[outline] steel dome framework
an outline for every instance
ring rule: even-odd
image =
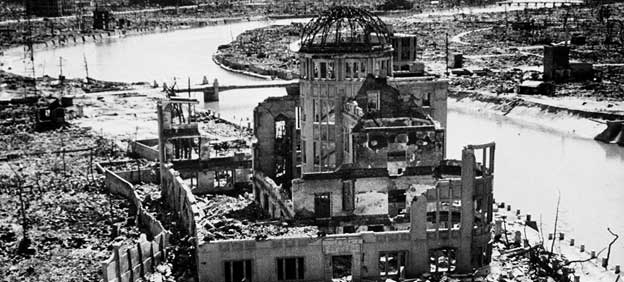
[[[392,47],[390,43],[390,33],[385,23],[378,17],[365,10],[359,8],[343,6],[337,6],[331,8],[323,13],[318,17],[310,21],[303,29],[301,36],[301,47],[300,52],[309,53],[344,52],[366,52],[390,50]]]

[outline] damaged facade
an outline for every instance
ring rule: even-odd
[[[393,43],[415,49],[412,37],[403,35],[396,40],[383,22],[364,10],[337,6],[309,23],[304,29],[300,53],[302,79],[298,88],[287,88],[288,96],[267,98],[254,109],[253,177],[249,177],[250,158],[246,155],[235,154],[226,158],[214,154],[215,150],[198,130],[195,100],[173,97],[159,104],[159,158],[162,162],[160,172],[163,197],[171,200],[186,229],[196,240],[195,259],[199,281],[303,281],[407,279],[431,272],[470,273],[489,262],[491,257],[491,230],[493,199],[494,144],[464,146],[461,160],[446,160],[447,81],[422,73],[419,63],[405,57],[395,60]],[[236,180],[253,182],[253,193],[245,194],[235,186]],[[406,54],[416,57],[416,50],[407,50]],[[394,68],[395,61],[408,66]],[[149,151],[137,144],[137,150]]]
[[[416,61],[415,39],[405,35],[395,36],[380,19],[360,9],[335,7],[312,21],[304,28],[300,50],[301,76],[299,89],[289,89],[287,96],[270,98],[259,104],[254,112],[256,143],[254,147],[254,199],[273,218],[295,223],[304,222],[316,225],[321,232],[318,237],[273,238],[265,241],[249,240],[218,240],[198,246],[200,281],[264,281],[287,280],[314,281],[348,278],[354,281],[387,278],[398,279],[413,278],[428,272],[470,273],[489,262],[491,256],[490,233],[493,197],[494,144],[470,145],[463,148],[461,160],[446,160],[446,143],[447,81],[423,74],[421,65]],[[400,61],[393,57],[397,49],[404,55]]]

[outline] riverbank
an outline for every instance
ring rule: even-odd
[[[421,60],[425,63],[428,72],[441,75],[446,71],[444,63],[444,37],[439,35],[448,32],[451,39],[451,52],[460,52],[464,54],[463,68],[454,70],[448,78],[450,83],[449,94],[460,105],[470,102],[505,116],[518,117],[524,115],[527,122],[545,124],[553,129],[567,133],[577,133],[586,138],[592,138],[603,130],[607,120],[624,119],[624,66],[614,62],[620,57],[613,55],[605,64],[601,63],[603,56],[597,55],[604,49],[581,45],[570,54],[575,59],[582,53],[591,56],[596,79],[555,84],[552,96],[519,94],[519,88],[526,80],[542,80],[543,45],[521,44],[522,34],[509,32],[504,42],[493,40],[500,31],[500,24],[506,14],[498,12],[487,12],[481,14],[434,16],[418,22],[407,19],[389,19],[395,32],[419,34],[419,51]],[[295,50],[291,50],[290,45],[299,38],[288,34],[300,32],[301,25],[273,26],[251,30],[242,34],[229,44],[223,46],[216,57],[231,64],[229,68],[244,70],[243,73],[258,73],[256,65],[267,65],[297,74],[299,65]],[[528,11],[539,17],[551,13],[562,14],[565,10],[548,8]],[[589,7],[573,7],[583,19],[590,18]],[[621,10],[624,5],[617,4],[606,6],[614,10]],[[592,42],[603,35],[598,32],[588,39]],[[560,40],[559,33],[553,40]],[[267,42],[260,46],[255,42]],[[594,21],[593,26],[600,24]]]
[[[299,78],[299,63],[296,57],[296,53],[291,50],[290,43],[298,39],[300,33],[303,26],[303,23],[292,23],[286,26],[274,25],[259,29],[249,30],[237,36],[235,40],[228,44],[219,46],[217,53],[213,57],[214,61],[220,66],[246,74],[256,74],[260,77],[279,78],[279,79],[290,80]]]
[[[84,33],[71,30],[69,32],[59,33],[52,36],[41,36],[33,40],[33,47],[35,51],[44,50],[50,48],[57,48],[70,46],[78,44],[103,42],[107,40],[133,36],[165,32],[170,32],[184,29],[199,28],[210,26],[230,24],[234,23],[264,20],[268,17],[260,16],[242,16],[238,17],[212,18],[192,18],[170,19],[162,19],[158,22],[153,22],[140,26],[113,30],[109,31],[95,30]],[[14,38],[16,39],[5,41],[0,47],[0,53],[20,52],[24,43],[20,38]]]

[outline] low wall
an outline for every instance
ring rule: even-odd
[[[104,173],[106,187],[110,192],[124,197],[134,204],[137,209],[138,224],[142,229],[147,230],[148,240],[142,236],[141,240],[135,244],[131,245],[114,245],[113,255],[107,260],[102,263],[103,280],[106,282],[111,282],[134,281],[146,275],[155,271],[155,266],[166,261],[166,251],[170,234],[155,217],[142,207],[142,204],[131,182],[136,181],[139,174],[147,180],[151,175],[151,179],[158,179],[151,170],[133,171],[120,172],[119,174],[103,168],[100,164],[97,164],[98,169]],[[124,176],[129,177],[127,180]]]
[[[196,237],[197,231],[196,224],[201,218],[203,216],[201,211],[196,206],[196,200],[190,188],[184,183],[183,179],[179,176],[179,172],[176,171],[169,165],[162,176],[162,182],[161,184],[163,196],[165,201],[176,214],[177,218],[189,235]]]
[[[159,161],[159,153],[158,149],[151,148],[158,144],[157,140],[155,145],[152,138],[147,140],[131,141],[130,144],[130,152],[136,154],[142,158],[153,161]]]
[[[138,242],[134,245],[124,246],[118,245],[114,246],[113,255],[106,261],[102,263],[103,280],[107,282],[118,282],[135,281],[151,273],[155,272],[156,266],[165,261],[167,257],[166,253],[166,249],[168,245],[168,234],[166,231],[159,234],[150,241],[144,239]]]
[[[121,171],[115,172],[115,174],[127,181],[133,184],[144,183],[159,183],[160,180],[158,170],[146,169],[142,169],[138,171],[136,170],[125,171]]]

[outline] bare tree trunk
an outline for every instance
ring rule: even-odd
[[[554,225],[553,238],[550,251],[549,257],[549,259],[552,254],[554,250],[554,244],[556,240],[556,238],[558,219],[559,212],[560,200],[561,196],[559,192],[557,204],[555,221]]]
[[[606,258],[607,264],[606,263],[605,268],[607,267],[610,257],[611,249],[612,245],[616,242],[619,237],[620,236],[616,234],[611,231],[610,228],[607,228],[608,232],[612,235],[616,237],[609,243],[608,250]]]

